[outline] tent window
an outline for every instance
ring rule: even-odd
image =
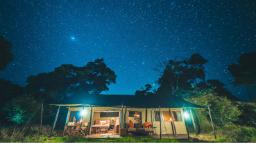
[[[162,120],[167,121],[172,121],[172,118],[169,111],[163,111],[163,117],[164,119]]]
[[[119,112],[100,112],[100,116],[101,118],[104,117],[119,117]]]
[[[155,111],[155,121],[160,121],[160,112],[159,111]]]
[[[134,117],[135,113],[135,111],[129,111],[129,117]]]
[[[173,117],[175,121],[182,121],[182,119],[181,112],[179,111],[172,111],[174,117]]]
[[[69,122],[76,122],[80,120],[81,116],[79,115],[79,111],[71,111],[70,113]]]
[[[134,118],[138,117],[141,117],[142,113],[137,111],[129,111],[129,117],[136,117]]]

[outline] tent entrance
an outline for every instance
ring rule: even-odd
[[[120,112],[116,111],[94,111],[93,114],[91,130],[91,135],[103,137],[108,136],[119,135],[120,123]]]

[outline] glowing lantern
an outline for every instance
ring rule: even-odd
[[[190,117],[188,112],[186,111],[183,112],[183,116],[185,119],[189,119]]]
[[[80,111],[80,116],[84,117],[85,116],[86,116],[88,111],[84,109]]]

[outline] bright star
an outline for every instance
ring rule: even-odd
[[[74,36],[70,36],[71,41],[75,41],[76,39],[76,37]]]

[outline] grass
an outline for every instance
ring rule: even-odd
[[[50,142],[180,142],[179,140],[168,138],[164,138],[160,140],[160,139],[149,137],[142,137],[126,136],[128,137],[114,138],[92,138],[74,137],[52,137],[45,141]]]

